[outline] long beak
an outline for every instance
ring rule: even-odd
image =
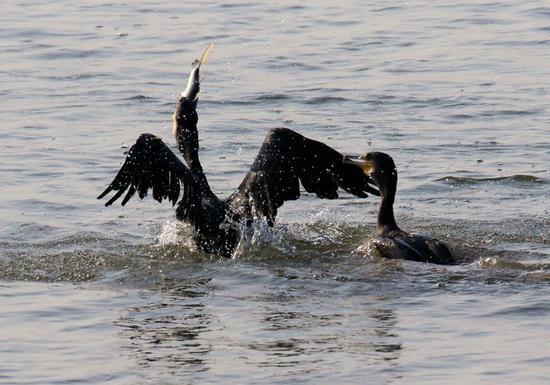
[[[360,168],[365,174],[367,183],[365,185],[365,190],[370,193],[377,196],[381,195],[379,191],[371,186],[370,187],[370,183],[376,185],[376,182],[371,178],[370,173],[373,171],[374,167],[373,163],[364,159],[360,157],[344,156],[343,163],[346,164],[350,164]]]
[[[372,172],[374,167],[373,162],[366,160],[358,158],[356,159],[351,159],[350,157],[346,156],[343,161],[344,164],[351,164],[355,165],[363,170],[364,174],[368,176]]]
[[[186,89],[181,93],[181,96],[186,98],[191,101],[196,101],[200,90],[200,85],[199,70],[202,64],[206,63],[207,60],[214,45],[211,42],[205,50],[200,59],[194,60],[192,64],[192,69],[188,81]]]

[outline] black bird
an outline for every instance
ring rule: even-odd
[[[142,134],[130,149],[123,165],[112,182],[98,198],[102,198],[113,190],[116,194],[104,204],[108,206],[126,193],[122,201],[123,206],[137,192],[142,200],[152,188],[153,198],[160,202],[166,199],[177,205],[176,218],[192,224],[194,241],[201,250],[230,258],[241,237],[240,227],[243,223],[248,225],[264,217],[272,227],[278,209],[286,200],[297,200],[300,196],[300,182],[307,192],[314,193],[321,198],[333,199],[338,197],[337,189],[341,188],[357,197],[366,197],[368,192],[379,196],[378,191],[369,185],[369,177],[354,165],[344,163],[344,156],[325,144],[305,137],[287,128],[276,128],[270,130],[250,170],[234,194],[226,199],[220,199],[213,193],[205,175],[198,156],[199,143],[197,127],[198,117],[196,110],[200,88],[199,70],[209,51],[210,45],[201,59],[194,61],[187,88],[179,97],[173,118],[175,139],[187,166],[179,159],[161,139],[151,134]]]
[[[349,158],[344,161],[348,164],[354,164],[362,168],[364,172],[376,185],[380,191],[381,201],[377,221],[377,234],[369,243],[382,257],[394,259],[402,259],[448,265],[457,263],[446,244],[436,239],[420,235],[410,234],[400,229],[395,221],[393,208],[397,187],[398,175],[394,161],[390,155],[380,152],[370,152],[355,160]]]

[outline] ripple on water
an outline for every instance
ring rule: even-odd
[[[152,383],[253,383],[257,384],[378,383],[510,383],[547,384],[548,365],[548,310],[543,300],[549,296],[550,262],[548,107],[548,6],[544,1],[405,3],[339,1],[300,5],[271,2],[152,2],[146,3],[3,1],[2,39],[2,124],[0,228],[0,357],[3,383]],[[276,229],[253,228],[233,261],[195,251],[188,228],[173,221],[173,208],[147,200],[106,210],[95,198],[124,160],[120,143],[133,144],[140,132],[154,132],[172,145],[171,122],[175,97],[183,88],[190,61],[213,38],[219,49],[204,68],[203,91],[199,104],[201,159],[215,192],[231,192],[256,155],[267,129],[286,122],[301,133],[351,153],[363,153],[366,147],[391,153],[401,166],[396,214],[404,229],[446,240],[461,259],[461,265],[446,267],[377,258],[362,248],[374,232],[378,198],[320,201],[309,195],[282,207]]]
[[[124,100],[132,101],[145,102],[153,102],[158,101],[157,98],[139,94],[141,95],[137,95],[123,99]]]
[[[121,275],[121,284],[155,286],[160,282],[174,281],[206,263],[216,263],[220,258],[197,251],[191,239],[190,228],[176,221],[168,221],[153,244],[136,244],[132,241],[125,242],[115,234],[110,236],[102,232],[77,233],[64,237],[60,229],[21,225],[17,232],[33,229],[41,233],[36,242],[5,240],[0,246],[4,253],[1,272],[4,279],[25,279],[47,281],[85,281],[106,279],[111,282],[118,272],[129,272],[135,276]],[[282,269],[285,279],[307,278],[345,282],[383,282],[382,291],[386,289],[389,276],[401,281],[398,286],[404,289],[412,283],[402,275],[417,272],[429,280],[435,271],[451,273],[454,269],[398,260],[388,261],[372,255],[364,246],[373,233],[373,226],[326,223],[318,221],[310,224],[280,225],[274,229],[260,226],[244,230],[243,239],[235,254],[235,264],[264,265]],[[507,229],[497,225],[492,232],[483,232],[475,228],[465,228],[459,223],[440,225],[411,226],[410,219],[402,221],[404,227],[422,234],[430,234],[446,241],[463,265],[459,269],[482,269],[490,279],[505,281],[520,281],[524,273],[548,272],[550,249],[542,241],[544,225],[539,224],[540,234],[532,234],[524,223],[517,223],[526,233],[509,238]],[[532,242],[530,247],[522,247],[528,242]]]
[[[527,187],[531,185],[547,184],[546,180],[537,176],[527,175],[513,175],[511,176],[480,178],[450,176],[446,176],[436,180],[451,185],[459,187],[462,186],[467,186],[485,184],[501,184],[523,186]]]

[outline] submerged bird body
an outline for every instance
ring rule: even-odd
[[[452,264],[456,263],[449,249],[445,243],[434,238],[408,233],[400,229],[395,220],[393,208],[397,187],[398,174],[393,159],[387,154],[379,152],[372,152],[365,155],[359,160],[350,160],[346,162],[360,166],[363,170],[377,186],[380,192],[381,200],[377,221],[376,236],[368,243],[381,257],[392,259],[402,259],[440,264]]]
[[[439,264],[454,264],[455,262],[446,244],[436,239],[421,235],[411,234],[399,229],[395,231],[379,232],[375,238],[370,241],[370,246],[374,248],[380,256],[390,259],[401,259]]]
[[[192,225],[194,241],[199,248],[207,252],[230,257],[240,240],[240,226],[264,218],[273,226],[278,209],[285,201],[298,199],[300,195],[300,182],[306,191],[314,193],[321,198],[333,199],[338,197],[337,189],[341,188],[359,197],[366,197],[368,192],[378,195],[378,191],[369,185],[370,179],[356,166],[343,162],[343,155],[325,144],[307,138],[287,128],[278,128],[270,130],[249,172],[234,194],[224,200],[219,198],[212,192],[198,155],[199,144],[197,127],[198,117],[196,110],[199,88],[199,70],[208,49],[202,59],[194,62],[186,90],[179,98],[174,115],[174,132],[178,146],[186,164],[181,161],[161,139],[151,134],[142,134],[128,152],[125,162],[112,182],[98,198],[102,198],[112,191],[116,193],[106,203],[107,207],[126,193],[122,201],[123,206],[137,192],[142,200],[151,189],[153,198],[160,202],[168,200],[177,205],[176,217]]]

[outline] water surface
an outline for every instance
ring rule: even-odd
[[[7,384],[142,384],[181,383],[304,384],[333,383],[422,384],[545,384],[549,375],[548,330],[550,266],[550,148],[548,144],[549,111],[550,9],[544,1],[473,2],[317,2],[313,5],[278,2],[153,1],[128,3],[7,0],[0,18],[0,105],[2,141],[0,149],[0,382]],[[396,209],[397,220],[406,230],[437,236],[450,244],[462,264],[450,268],[403,261],[385,261],[369,255],[365,244],[373,230],[378,201],[375,196],[360,200],[343,193],[338,201],[321,201],[305,193],[300,201],[284,204],[275,230],[258,228],[236,259],[226,261],[195,251],[189,240],[189,229],[175,222],[173,208],[150,200],[133,200],[125,207],[105,207],[94,198],[104,189],[124,160],[125,153],[141,132],[152,132],[171,144],[171,117],[177,94],[184,88],[190,63],[212,41],[217,47],[205,70],[199,110],[202,161],[215,192],[226,197],[238,186],[269,128],[284,125],[350,154],[384,150],[394,156],[400,175]]]

